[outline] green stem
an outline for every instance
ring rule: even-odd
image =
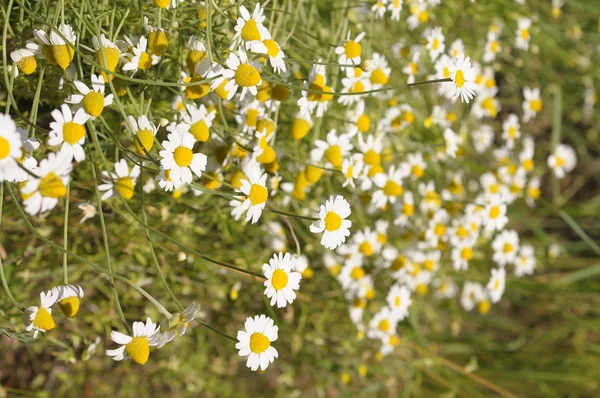
[[[69,284],[68,279],[68,257],[66,252],[68,249],[68,223],[70,196],[70,180],[67,186],[67,191],[65,203],[64,225],[63,238],[63,246],[65,250],[65,253],[63,253],[63,276],[64,284],[67,285]]]
[[[24,311],[24,307],[16,300],[10,291],[4,272],[4,269],[1,256],[0,254],[0,275],[2,283],[4,290],[9,298],[13,305],[20,309],[22,311]],[[0,182],[0,232],[1,230],[1,225],[3,205],[4,193],[4,182]]]

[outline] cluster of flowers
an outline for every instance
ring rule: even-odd
[[[152,122],[150,114],[122,115],[137,162],[132,168],[125,157],[114,164],[114,171],[102,171],[102,201],[116,197],[131,200],[142,167],[158,152],[160,169],[142,187],[148,194],[158,187],[178,197],[190,189],[195,195],[218,190],[226,184],[236,190],[230,201],[231,217],[257,223],[266,207],[281,190],[279,206],[306,200],[324,174],[331,175],[335,190],[346,190],[376,222],[351,233],[351,205],[342,195],[333,195],[320,206],[318,217],[306,206],[301,217],[314,219],[310,227],[326,251],[316,258],[336,277],[349,304],[350,317],[361,333],[380,342],[381,355],[389,354],[399,342],[397,326],[408,314],[414,295],[426,296],[432,285],[439,300],[458,296],[459,287],[449,275],[467,270],[472,259],[490,252],[494,265],[487,284],[465,281],[459,298],[464,309],[485,313],[503,296],[507,266],[511,266],[517,276],[532,274],[536,263],[533,246],[521,242],[517,232],[508,228],[507,206],[524,198],[531,207],[540,195],[540,175],[534,172],[534,141],[521,131],[542,110],[541,90],[524,88],[523,117],[511,113],[502,124],[501,145],[494,149],[494,128],[480,121],[497,118],[500,110],[493,68],[488,65],[501,51],[501,24],[491,26],[480,63],[465,56],[465,46],[459,38],[447,48],[441,26],[423,31],[424,45],[399,42],[391,49],[409,84],[427,78],[437,81],[440,100],[426,115],[408,103],[400,103],[390,88],[392,69],[384,55],[374,52],[365,57],[362,46],[366,33],[346,37],[335,50],[339,63],[335,71],[341,76],[341,90],[328,85],[327,61],[315,60],[306,79],[264,25],[264,8],[257,3],[252,13],[241,5],[229,48],[220,52],[198,36],[189,37],[181,80],[183,92],[172,101],[174,121]],[[145,21],[146,35],[111,41],[103,33],[93,37],[93,63],[101,68],[89,77],[90,86],[72,77],[77,36],[66,23],[49,31],[35,30],[34,39],[12,53],[14,77],[34,74],[39,59],[62,68],[75,90],[53,114],[48,137],[42,148],[53,147],[39,163],[32,155],[41,145],[7,115],[0,117],[0,180],[18,184],[25,209],[31,216],[49,211],[65,196],[74,166],[86,160],[88,133],[96,140],[104,109],[115,103],[123,114],[120,97],[126,89],[114,87],[119,74],[142,74],[159,64],[169,45],[168,32]],[[267,224],[274,256],[263,267],[265,292],[271,306],[284,307],[293,303],[302,278],[312,275],[308,257],[288,254],[284,229],[274,221]],[[131,358],[142,365],[148,359],[150,346],[160,347],[185,332],[200,307],[193,305],[157,326],[152,320],[133,323],[133,337],[113,331],[110,338],[122,347],[105,352],[116,360]],[[252,370],[265,369],[279,354],[271,344],[278,338],[278,327],[265,314],[248,318],[235,346]],[[282,183],[276,137],[284,134],[277,121],[282,103],[288,105],[294,78],[305,80],[288,128],[293,141],[301,143],[313,129],[310,156],[284,171],[295,176]],[[65,285],[42,295],[42,306],[28,309],[28,330],[47,331],[55,327],[49,311],[57,300],[66,316],[75,316],[83,290]],[[575,167],[576,159],[573,148],[560,143],[547,162],[559,179]],[[440,1],[411,1],[407,24],[412,30],[429,21],[429,14]],[[344,111],[347,117],[321,141],[312,121],[326,118],[335,107]],[[435,137],[430,146],[404,138],[399,134],[418,122]],[[474,100],[470,112],[479,127],[468,130],[468,116],[459,123],[450,105],[459,98],[466,104]],[[372,10],[381,19],[389,9],[392,19],[400,20],[403,1],[377,1]],[[456,166],[467,162],[466,153],[487,158],[489,165],[481,175]],[[519,20],[515,48],[529,49],[531,20]],[[213,122],[229,118],[239,127],[228,141],[214,131]],[[386,290],[385,303],[367,320],[364,316],[380,285]],[[173,8],[184,0],[152,1],[159,8]],[[166,137],[155,150],[160,126],[166,128]],[[386,111],[375,121],[377,104],[386,103]],[[396,162],[394,152],[409,152]],[[85,206],[86,219],[95,213]],[[107,84],[113,93],[105,94]]]

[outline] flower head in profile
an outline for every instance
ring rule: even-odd
[[[0,182],[5,181],[15,181],[21,173],[18,164],[23,155],[21,136],[18,131],[14,122],[9,115],[0,114]]]
[[[278,356],[277,350],[270,344],[278,339],[278,327],[274,323],[272,319],[263,315],[253,317],[248,317],[244,326],[246,330],[238,331],[237,337],[238,341],[235,347],[239,350],[239,355],[247,358],[246,366],[255,372],[259,368],[264,371]]]
[[[296,297],[294,290],[298,290],[300,286],[299,284],[302,277],[301,272],[294,272],[295,263],[290,253],[277,253],[270,259],[268,264],[263,264],[263,273],[267,279],[264,283],[266,288],[264,294],[271,299],[270,305],[276,305],[280,308],[285,307],[288,303],[292,304]]]
[[[70,66],[74,56],[74,48],[77,39],[72,27],[66,24],[62,24],[57,28],[53,28],[49,34],[42,30],[35,30],[34,35],[41,47],[42,53],[49,63],[58,65],[61,69],[65,70]]]
[[[125,71],[133,71],[134,75],[138,70],[147,70],[158,63],[161,58],[156,55],[149,53],[147,48],[148,44],[146,37],[142,36],[138,42],[135,46],[131,46],[133,53],[128,55],[127,62],[121,67]]]
[[[122,159],[118,162],[114,164],[115,172],[113,173],[106,171],[102,171],[102,179],[103,183],[99,185],[98,190],[106,192],[102,195],[101,200],[107,200],[116,196],[118,191],[125,200],[129,200],[133,197],[135,184],[140,173],[140,168],[137,164],[130,170],[125,159]]]
[[[146,323],[137,321],[133,323],[133,336],[129,336],[116,331],[111,331],[111,337],[112,341],[120,345],[117,349],[105,351],[106,355],[112,357],[114,361],[119,361],[130,358],[137,363],[142,365],[146,363],[149,357],[151,346],[157,346],[160,342],[161,336],[160,331],[160,327],[155,324],[150,318],[147,318]]]
[[[144,155],[151,150],[154,144],[154,138],[158,130],[154,123],[151,122],[146,115],[141,115],[136,120],[133,116],[129,115],[127,119],[127,125],[134,137],[133,141],[137,150],[140,155]]]
[[[40,48],[39,45],[33,42],[28,42],[25,48],[15,50],[10,53],[11,60],[12,60],[16,67],[13,68],[13,76],[17,77],[20,71],[21,72],[26,75],[34,73],[37,68],[37,62],[36,58],[40,52]]]
[[[268,199],[269,193],[266,186],[267,174],[262,172],[259,165],[256,163],[252,163],[245,172],[247,177],[241,181],[241,186],[239,190],[245,195],[240,207],[240,211],[246,211],[246,221],[251,221],[252,224],[256,223],[260,217]]]
[[[76,316],[79,310],[80,306],[80,301],[84,294],[83,290],[80,286],[76,285],[62,285],[52,289],[53,293],[58,293],[58,298],[57,298],[59,306],[64,315],[68,317],[68,318],[72,318]]]
[[[451,67],[450,71],[451,75],[450,77],[454,85],[454,93],[452,97],[453,99],[460,97],[462,102],[469,102],[475,95],[477,88],[475,81],[476,77],[476,70],[471,66],[470,57],[466,57],[466,59],[462,53],[457,56],[454,63]]]
[[[40,291],[40,299],[41,303],[39,307],[35,306],[31,306],[25,309],[23,316],[23,321],[28,324],[25,330],[34,332],[33,338],[37,338],[39,332],[46,332],[55,328],[55,323],[51,315],[52,309],[51,307],[56,303],[59,297],[58,292],[53,289],[45,293]]]
[[[184,336],[191,322],[195,320],[197,314],[200,309],[200,305],[193,303],[181,313],[174,314],[166,321],[161,323],[162,332],[160,341],[156,348],[160,348],[177,336]]]
[[[67,193],[67,186],[72,168],[71,157],[62,152],[56,153],[50,153],[47,158],[43,159],[35,170],[36,177],[31,176],[21,190],[25,211],[31,215],[34,215],[48,211],[54,208],[58,202],[58,199],[65,197]]]
[[[310,231],[313,233],[323,233],[321,240],[321,244],[328,249],[333,250],[337,248],[343,243],[350,234],[349,228],[352,226],[352,222],[346,219],[351,215],[350,205],[340,194],[336,197],[332,196],[320,207],[319,220],[310,225]]]

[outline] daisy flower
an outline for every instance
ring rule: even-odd
[[[355,188],[354,180],[360,176],[363,170],[364,164],[360,159],[355,159],[350,158],[344,160],[342,167],[342,173],[345,178],[344,184],[343,182],[342,187],[347,187],[345,186],[350,185]]]
[[[417,2],[419,3],[412,2],[410,8],[410,13],[411,15],[407,18],[407,22],[410,30],[414,30],[416,28],[421,24],[428,22],[429,18],[429,14],[427,10],[428,3],[422,2]]]
[[[369,79],[371,84],[371,89],[376,89],[380,88],[388,83],[391,72],[391,68],[388,66],[388,62],[384,56],[378,53],[372,53],[372,59],[374,66],[372,70],[369,75]]]
[[[379,312],[374,315],[369,324],[369,329],[367,333],[367,336],[372,339],[378,339],[384,341],[388,339],[390,335],[395,334],[398,321],[389,307],[383,307]]]
[[[263,9],[259,3],[257,3],[253,12],[252,16],[246,7],[242,5],[239,10],[240,15],[237,20],[236,26],[234,27],[235,33],[233,39],[234,44],[239,37],[245,42],[261,41],[271,37],[267,29],[263,24],[265,18]]]
[[[52,293],[57,295],[57,300],[60,308],[64,315],[68,317],[68,318],[72,318],[76,316],[79,310],[80,306],[80,301],[84,294],[83,290],[80,286],[76,285],[62,285],[52,289]]]
[[[270,304],[273,307],[276,303],[278,308],[285,307],[288,303],[292,304],[296,297],[294,290],[299,290],[299,284],[302,277],[301,272],[294,272],[295,261],[291,257],[290,253],[277,253],[270,259],[268,264],[263,264],[263,273],[266,279],[264,283],[265,289],[264,294],[271,299]]]
[[[410,171],[411,178],[415,179],[419,179],[423,177],[426,169],[427,169],[427,163],[424,161],[423,156],[420,152],[415,152],[417,153],[408,154],[406,162]]]
[[[467,311],[471,311],[475,306],[479,302],[485,299],[486,293],[484,288],[481,284],[474,282],[466,281],[462,289],[460,301],[463,308]]]
[[[55,328],[55,323],[51,315],[52,309],[51,307],[58,301],[58,293],[54,289],[45,293],[40,291],[40,306],[31,306],[25,309],[23,316],[23,322],[29,326],[25,327],[27,331],[33,331],[33,337],[37,338],[39,332],[46,332]]]
[[[480,154],[484,152],[492,146],[494,139],[494,133],[492,127],[488,125],[481,125],[473,131],[472,135],[473,145],[476,152]]]
[[[73,94],[64,101],[70,104],[77,104],[82,103],[82,106],[86,113],[93,119],[100,115],[105,107],[111,105],[113,101],[113,94],[104,95],[105,89],[105,83],[103,78],[99,75],[91,74],[92,88],[88,88],[85,84],[80,81],[76,80],[73,82],[77,89],[79,90],[80,94]]]
[[[231,51],[226,61],[227,68],[222,71],[224,78],[230,79],[224,88],[228,95],[227,99],[230,100],[238,90],[239,87],[242,87],[240,98],[242,101],[249,93],[253,96],[257,96],[258,88],[262,81],[260,73],[258,69],[259,65],[257,61],[250,62],[245,51],[240,50],[236,53]]]
[[[454,89],[453,99],[454,99],[460,96],[462,101],[468,103],[475,95],[477,88],[475,81],[476,77],[476,70],[471,66],[470,57],[464,58],[464,54],[460,53],[451,67],[451,79],[455,86]]]
[[[136,164],[130,171],[125,159],[122,159],[114,165],[115,173],[111,173],[106,171],[102,171],[102,181],[103,183],[98,186],[99,191],[105,191],[100,200],[107,200],[116,196],[118,191],[125,200],[130,200],[134,194],[134,188],[138,177],[140,173],[140,167]]]
[[[402,184],[402,180],[408,176],[408,173],[406,167],[400,167],[396,168],[396,165],[392,165],[387,173],[378,173],[373,179],[375,184],[379,189],[374,192],[372,196],[372,201],[373,205],[380,209],[383,209],[387,203],[394,204],[399,196],[404,192]]]
[[[357,67],[353,68],[345,68],[346,72],[346,77],[342,78],[341,82],[343,87],[340,93],[351,93],[356,95],[343,95],[338,97],[338,102],[347,106],[361,100],[365,96],[357,94],[370,90],[370,82],[363,76],[363,72],[360,68]]]
[[[147,70],[158,63],[160,59],[157,55],[151,54],[147,52],[147,45],[148,43],[146,37],[141,36],[136,46],[132,46],[133,56],[121,67],[125,71],[133,71],[133,74],[139,70]]]
[[[525,275],[532,275],[534,271],[536,264],[535,252],[533,246],[529,245],[522,245],[519,251],[519,253],[514,263],[515,268],[514,269],[515,274],[517,277],[521,277]]]
[[[386,11],[386,8],[387,0],[377,0],[373,6],[371,8],[371,12],[372,10],[375,14],[376,19],[384,18],[383,17]]]
[[[402,9],[403,4],[403,0],[391,0],[389,4],[388,3],[388,8],[391,12],[391,20],[394,20],[399,21],[400,19],[400,13]]]
[[[310,225],[310,231],[313,233],[323,233],[321,240],[321,244],[330,250],[334,250],[342,244],[350,234],[349,228],[352,226],[352,222],[346,219],[351,215],[350,205],[340,194],[336,197],[332,196],[320,207],[319,220]]]
[[[263,315],[253,317],[248,317],[244,325],[245,331],[238,331],[237,337],[238,341],[235,347],[239,350],[239,355],[247,358],[246,366],[255,372],[259,367],[264,371],[278,356],[277,350],[270,344],[278,339],[278,327],[274,325],[273,320]]]
[[[310,113],[304,112],[298,112],[294,117],[292,124],[291,130],[293,138],[297,140],[303,139],[308,133],[312,127],[313,123],[311,118]]]
[[[419,51],[415,51],[413,54],[411,61],[403,68],[402,72],[408,75],[407,84],[411,84],[415,82],[415,78],[419,71],[419,67],[420,53]]]
[[[355,136],[358,132],[363,133],[368,132],[371,126],[371,120],[365,109],[365,102],[361,100],[357,102],[356,108],[347,112],[348,120],[352,122],[352,126],[348,130],[348,134],[351,136]]]
[[[442,32],[442,27],[436,27],[430,31],[426,38],[427,41],[426,48],[429,52],[432,61],[435,61],[441,53],[442,54],[445,50],[445,38]]]
[[[443,133],[445,144],[445,155],[456,159],[456,155],[458,148],[458,144],[459,138],[457,134],[450,128],[446,128]]]
[[[158,130],[154,123],[150,122],[147,116],[143,115],[138,117],[137,121],[133,116],[129,115],[127,121],[128,121],[127,125],[134,136],[134,143],[137,150],[140,155],[144,155],[151,150],[154,144],[154,138]]]
[[[534,118],[541,110],[543,105],[542,101],[540,97],[540,88],[532,88],[525,87],[523,91],[524,100],[522,106],[524,114],[523,117],[523,121],[527,122]]]
[[[18,162],[23,156],[23,143],[20,135],[17,130],[15,123],[9,115],[0,114],[0,182],[5,181],[15,181],[20,174],[19,169]]]
[[[414,204],[414,200],[413,193],[408,191],[403,194],[402,203],[397,214],[398,214],[394,221],[394,224],[401,227],[406,225],[409,219],[414,213],[415,208]]]
[[[473,257],[473,248],[476,242],[475,237],[466,237],[468,238],[458,241],[456,241],[451,253],[451,257],[453,265],[453,267],[456,271],[467,270],[469,262]]]
[[[52,64],[57,64],[61,69],[66,70],[70,65],[74,56],[74,47],[77,39],[75,33],[70,25],[61,24],[58,28],[53,28],[48,36],[43,30],[38,30],[34,31],[34,35],[42,48],[43,54],[47,61]],[[55,29],[61,32],[61,37],[55,30]]]
[[[506,272],[504,268],[497,269],[491,269],[491,277],[486,287],[490,300],[494,303],[499,302],[505,289],[505,280]]]
[[[509,114],[508,119],[503,122],[503,130],[502,137],[506,142],[506,146],[509,150],[514,148],[515,144],[515,141],[521,137],[520,126],[519,120],[517,114]]]
[[[346,134],[342,134],[338,135],[336,130],[332,128],[327,135],[326,142],[321,140],[316,140],[315,143],[316,148],[310,151],[311,160],[316,163],[322,161],[320,160],[325,159],[327,165],[339,170],[342,166],[345,155],[351,151],[353,147],[350,141],[350,136]]]
[[[497,33],[490,31],[487,35],[487,40],[485,46],[485,50],[483,58],[483,62],[487,63],[491,62],[495,60],[496,56],[501,50],[502,48],[499,42]]]
[[[327,93],[333,92],[332,88],[326,85],[326,71],[325,66],[321,64],[323,60],[319,59],[312,65],[308,80],[304,82],[304,86],[305,90],[302,90],[302,96],[298,101],[301,113],[308,114],[312,114],[316,110],[316,116],[321,117],[327,109],[329,105],[329,101],[333,100],[333,95]],[[314,90],[319,92],[311,92],[307,90]]]
[[[13,68],[13,73],[14,77],[18,76],[19,71],[27,75],[34,73],[37,68],[37,62],[36,57],[40,52],[38,44],[32,42],[28,42],[25,48],[15,50],[10,53],[11,60],[15,63],[16,67]]]
[[[269,61],[273,69],[276,73],[281,74],[285,73],[287,69],[284,61],[285,55],[278,44],[273,38],[269,38],[262,41],[266,49],[266,53],[269,57]]]
[[[564,178],[565,174],[572,171],[575,167],[577,162],[575,150],[571,146],[564,144],[558,144],[555,149],[553,153],[549,156],[547,162],[548,166],[553,170],[556,177],[560,179]]]
[[[153,0],[148,2],[148,3],[152,3],[158,7],[162,9],[165,9],[176,8],[177,4],[178,3],[182,3],[185,1],[183,0]]]
[[[121,51],[117,45],[106,38],[104,34],[101,34],[99,41],[96,35],[92,37],[93,44],[97,61],[99,65],[111,72],[115,72],[121,58]],[[104,71],[101,70],[100,73],[104,80],[105,81],[112,80],[115,76],[112,74],[108,74]]]
[[[360,42],[364,37],[366,33],[362,32],[356,36],[354,40],[350,40],[350,32],[348,32],[346,40],[343,44],[335,48],[335,53],[339,55],[339,63],[344,65],[349,64],[360,65],[361,61],[362,46],[361,46]],[[350,66],[342,66],[343,69]]]
[[[181,313],[174,314],[165,322],[161,323],[162,332],[160,337],[160,341],[156,348],[160,348],[170,341],[172,341],[175,336],[184,336],[191,322],[195,320],[197,312],[200,310],[200,305],[193,303]]]
[[[207,51],[205,43],[202,41],[197,39],[195,35],[189,37],[187,45],[187,51],[186,64],[190,75],[193,75],[196,69],[197,63],[203,61],[207,56]]]
[[[518,27],[516,33],[516,40],[515,44],[517,48],[527,51],[529,48],[529,43],[531,39],[530,32],[531,25],[532,21],[528,18],[520,18],[518,21]]]
[[[168,36],[165,30],[161,28],[150,26],[148,22],[148,18],[144,16],[144,26],[147,33],[148,39],[148,47],[152,53],[159,57],[160,57],[164,54],[168,47]]]
[[[68,105],[63,104],[60,111],[59,109],[50,112],[54,119],[50,124],[51,131],[49,137],[48,144],[52,146],[57,146],[62,144],[61,149],[69,161],[73,159],[79,163],[85,159],[85,154],[82,146],[86,138],[86,130],[84,124],[88,121],[89,116],[83,108],[80,109],[73,115],[72,111]]]
[[[408,316],[408,309],[412,303],[410,296],[410,291],[404,286],[400,286],[396,284],[391,287],[391,288],[387,296],[386,301],[389,307],[392,311],[394,315],[397,320],[402,320]]]
[[[183,183],[191,183],[193,178],[192,171],[200,178],[207,165],[207,156],[201,153],[194,153],[193,148],[195,141],[194,136],[190,133],[171,133],[167,136],[167,140],[162,142],[164,149],[159,152],[162,167],[166,170],[170,170],[170,177],[175,181],[180,181]]]
[[[507,264],[511,264],[515,261],[519,248],[519,237],[516,231],[512,230],[502,230],[495,238],[492,243],[492,248],[495,250],[492,258],[499,266],[503,267]]]
[[[252,224],[256,223],[260,217],[268,199],[269,195],[266,185],[267,173],[261,173],[260,167],[257,163],[253,163],[245,170],[246,176],[241,182],[241,188],[239,189],[245,196],[244,200],[241,203],[240,210],[241,212],[246,211],[246,221],[251,220]]]
[[[188,108],[188,112],[182,112],[182,121],[176,125],[176,130],[180,133],[191,133],[198,142],[207,142],[210,136],[210,130],[212,123],[216,116],[216,110],[212,109],[209,113],[207,109],[202,103],[198,106],[191,104]]]
[[[47,158],[42,160],[35,172],[38,178],[31,176],[21,190],[24,199],[25,211],[31,215],[35,215],[41,212],[45,212],[55,207],[59,198],[65,197],[67,193],[66,185],[68,184],[72,168],[71,157],[62,152],[56,153],[49,153]]]
[[[106,355],[111,357],[116,361],[120,361],[129,358],[141,365],[145,364],[149,357],[151,346],[156,346],[160,343],[161,339],[160,327],[158,326],[148,317],[146,323],[137,321],[133,323],[133,337],[121,333],[116,331],[111,331],[111,340],[121,346],[117,349],[105,351]]]

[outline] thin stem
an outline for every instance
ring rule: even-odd
[[[68,277],[68,257],[66,252],[68,249],[68,224],[70,197],[70,179],[67,185],[67,192],[65,202],[64,226],[63,237],[63,246],[65,250],[65,253],[63,253],[63,276],[64,284],[67,285],[69,284]]]
[[[4,270],[1,255],[0,256],[0,275],[2,282],[3,288],[13,305],[20,309],[22,311],[24,311],[24,307],[16,300],[10,291],[4,272]],[[3,205],[4,191],[4,182],[0,182],[0,232],[1,230],[1,225]]]

